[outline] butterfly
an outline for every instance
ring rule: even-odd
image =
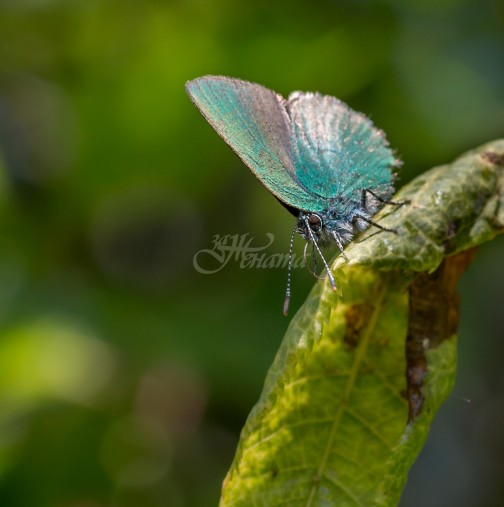
[[[332,288],[336,290],[334,277],[319,248],[335,242],[345,259],[344,246],[350,242],[356,233],[372,225],[389,232],[396,232],[372,221],[372,216],[385,204],[402,205],[389,200],[394,191],[394,170],[401,165],[388,144],[384,132],[375,127],[369,118],[355,111],[335,97],[309,92],[292,92],[287,99],[262,85],[224,76],[205,76],[186,82],[186,90],[190,98],[206,119],[262,183],[296,219],[290,243],[288,278],[283,314],[287,315],[291,293],[291,272],[293,241],[296,233],[306,240],[305,253],[308,245],[317,251],[323,262]]]

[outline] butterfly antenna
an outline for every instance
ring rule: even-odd
[[[288,268],[287,277],[287,283],[284,303],[283,310],[284,316],[287,316],[290,302],[291,290],[291,276],[292,264],[293,246],[295,234],[297,230],[297,224],[293,230],[290,241],[289,252]]]
[[[333,274],[328,265],[318,245],[311,229],[307,218],[305,216],[304,220],[312,243],[320,256],[325,268],[333,291],[336,291],[337,289],[335,281]]]

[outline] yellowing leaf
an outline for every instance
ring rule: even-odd
[[[504,141],[496,141],[467,154],[448,165],[435,168],[416,179],[401,190],[394,200],[410,200],[409,204],[397,209],[387,205],[375,219],[383,226],[396,229],[398,234],[369,229],[347,248],[348,264],[339,256],[333,264],[339,289],[336,295],[326,281],[317,283],[304,305],[292,321],[266,379],[264,389],[243,430],[235,459],[224,483],[221,500],[221,507],[318,507],[397,506],[409,470],[427,436],[433,416],[453,387],[456,363],[456,331],[458,316],[457,280],[474,256],[474,246],[492,238],[504,229]]]

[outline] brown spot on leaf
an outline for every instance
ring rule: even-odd
[[[346,328],[343,342],[351,349],[356,347],[358,343],[359,337],[363,328],[369,320],[370,317],[373,311],[373,306],[368,303],[354,305],[348,308],[345,314],[346,324]]]
[[[489,151],[481,154],[482,159],[483,158],[494,165],[500,166],[504,165],[504,155]]]
[[[454,240],[461,226],[461,220],[453,220],[448,223],[446,228],[446,232],[445,239],[443,243],[444,249],[446,254],[452,253],[455,249],[455,245]]]
[[[477,249],[471,249],[446,258],[434,273],[423,273],[419,275],[409,288],[409,321],[406,345],[406,358],[407,362],[406,371],[407,385],[406,396],[409,407],[408,421],[410,422],[419,415],[424,402],[423,385],[428,369],[428,365],[425,354],[426,349],[437,347],[445,340],[454,335],[457,329],[459,317],[459,299],[456,286],[459,278],[473,260]]]

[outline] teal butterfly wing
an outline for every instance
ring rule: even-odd
[[[288,206],[299,210],[312,211],[323,210],[326,205],[325,199],[309,191],[298,178],[299,170],[294,163],[294,156],[297,149],[292,130],[292,122],[287,113],[285,99],[274,92],[260,85],[220,76],[206,76],[187,82],[186,89],[188,95],[200,111],[217,132],[238,155],[270,192]]]
[[[338,199],[358,200],[363,189],[370,189],[386,200],[392,193],[393,175],[392,168],[398,163],[382,131],[376,128],[366,116],[353,110],[336,98],[313,93],[294,92],[290,95],[286,105],[294,138],[293,156],[297,181],[311,192],[323,198],[331,199],[337,196]]]
[[[365,115],[356,112],[336,98],[315,93],[293,92],[287,101],[275,92],[255,83],[219,76],[207,76],[187,82],[186,87],[188,95],[208,121],[238,155],[270,192],[289,207],[305,211],[317,212],[326,210],[342,202],[359,202],[363,189],[370,189],[384,199],[389,198],[393,190],[393,167],[398,165],[383,132],[375,127]]]

